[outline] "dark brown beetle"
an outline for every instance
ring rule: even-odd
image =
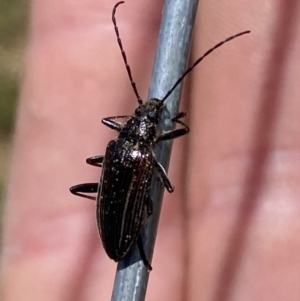
[[[157,128],[161,112],[165,101],[184,78],[197,65],[210,53],[225,43],[251,31],[245,31],[232,36],[221,42],[208,51],[184,72],[162,99],[153,98],[143,103],[132,77],[130,68],[120,39],[115,17],[116,9],[123,1],[116,3],[113,9],[112,18],[118,42],[131,84],[139,104],[133,115],[127,116],[116,116],[103,118],[101,123],[120,133],[117,138],[109,142],[104,156],[96,156],[87,159],[87,164],[102,167],[102,173],[99,183],[88,183],[76,185],[69,189],[73,194],[97,200],[97,223],[104,248],[109,257],[116,261],[123,259],[137,242],[140,251],[141,257],[148,270],[152,269],[143,249],[140,233],[148,218],[152,213],[152,201],[149,194],[153,173],[157,172],[164,186],[169,192],[173,192],[173,188],[162,165],[156,160],[153,150],[156,143],[165,140],[175,139],[188,133],[190,129],[180,119],[186,115],[183,111],[170,120],[175,123],[180,124],[181,128],[172,130],[159,135]],[[97,193],[97,197],[90,196],[89,193]],[[123,124],[116,120],[124,120]]]

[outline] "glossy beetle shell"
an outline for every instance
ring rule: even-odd
[[[97,199],[97,220],[101,238],[105,249],[109,257],[117,261],[123,258],[129,251],[135,243],[147,218],[152,211],[152,203],[149,197],[150,186],[153,173],[154,159],[152,151],[149,147],[145,146],[134,145],[126,140],[117,139],[111,141],[108,145],[106,151]]]

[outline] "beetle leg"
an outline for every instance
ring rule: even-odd
[[[93,166],[102,167],[104,159],[104,155],[100,155],[98,156],[94,156],[86,159],[86,163],[89,164]]]
[[[179,124],[183,126],[183,128],[173,130],[165,132],[165,133],[158,137],[157,138],[155,142],[159,142],[160,141],[174,139],[187,134],[189,132],[189,128],[185,123],[178,119],[185,117],[187,113],[183,112],[179,112],[173,119],[172,117],[172,122],[178,123]]]
[[[151,271],[152,269],[152,267],[149,262],[146,256],[145,251],[144,249],[142,239],[140,234],[137,241],[137,243],[139,250],[141,258],[145,266],[147,267],[148,271]]]
[[[147,218],[152,215],[153,211],[153,202],[149,196],[148,201],[146,204],[146,211],[147,215],[146,218]]]
[[[118,131],[119,133],[122,130],[123,126],[121,123],[114,121],[117,119],[123,119],[127,118],[127,119],[131,117],[132,116],[128,116],[124,115],[125,116],[117,116],[107,117],[102,119],[102,123],[107,126],[114,130]]]
[[[167,176],[166,172],[163,167],[159,162],[155,161],[156,169],[158,172],[159,177],[162,182],[167,190],[170,193],[174,191],[174,189],[169,180]]]
[[[172,118],[172,122],[176,122],[176,120],[178,120],[186,116],[187,114],[187,112],[179,112],[176,116]]]
[[[73,186],[70,188],[70,192],[75,195],[83,197],[94,200],[96,200],[96,197],[88,195],[90,193],[97,193],[98,189],[98,183],[83,183],[85,184],[80,184]]]

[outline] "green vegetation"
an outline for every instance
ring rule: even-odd
[[[14,127],[14,117],[16,105],[18,98],[23,65],[28,25],[29,1],[21,0],[1,0],[0,3],[0,206],[5,189],[9,164],[8,160],[10,157],[10,147],[12,135]]]

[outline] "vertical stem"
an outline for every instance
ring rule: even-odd
[[[192,32],[198,3],[198,0],[166,0],[163,13],[156,55],[148,99],[153,98],[162,99],[173,85],[186,69],[191,41]],[[146,290],[149,276],[149,273],[140,257],[136,247],[127,257],[118,264],[112,297],[111,301],[141,301],[145,299]],[[143,237],[145,241],[145,251],[150,262],[151,262],[157,230],[164,189],[159,183],[155,175],[154,177],[150,194],[154,204],[154,211],[145,228]],[[157,159],[167,171],[171,153],[172,141],[161,141],[155,149],[155,155]],[[166,101],[166,106],[170,116],[174,117],[178,111],[182,85],[179,85]],[[160,127],[165,130],[173,127],[169,119],[162,118]]]

